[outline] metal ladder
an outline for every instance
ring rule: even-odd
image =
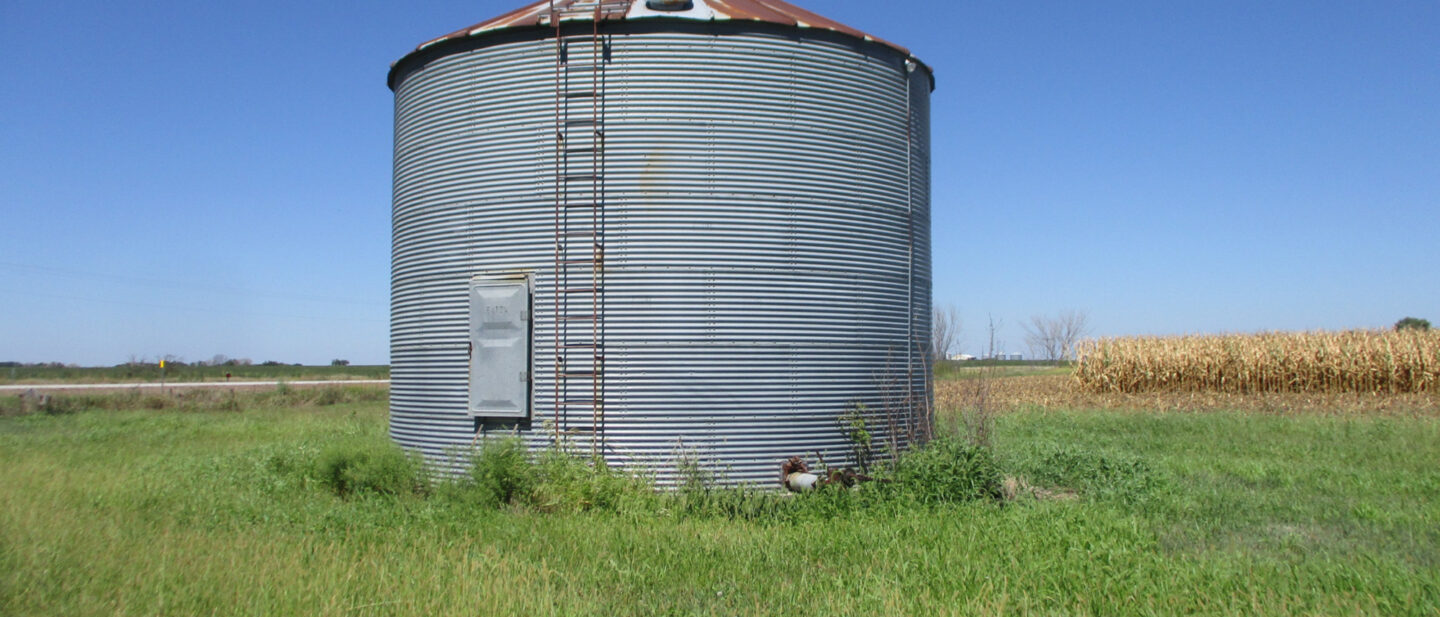
[[[604,272],[604,170],[603,71],[608,60],[598,26],[603,16],[629,7],[629,0],[551,0],[548,19],[555,32],[555,159],[554,402],[554,435],[557,445],[564,439],[588,439],[592,458],[599,455],[604,441],[604,353],[603,336]],[[565,34],[562,30],[563,21],[591,21],[589,32]],[[590,410],[588,427],[577,415],[585,410]],[[570,54],[573,43],[580,43],[580,54]]]

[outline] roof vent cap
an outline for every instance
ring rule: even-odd
[[[646,7],[652,10],[661,11],[683,11],[693,9],[693,4],[691,0],[646,0]]]

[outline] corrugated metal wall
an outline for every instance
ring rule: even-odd
[[[924,358],[930,337],[929,76],[924,67],[907,74],[904,56],[887,47],[793,34],[737,30],[717,36],[698,32],[631,32],[612,35],[604,76],[604,240],[605,455],[613,463],[654,473],[661,482],[671,481],[677,456],[693,457],[728,482],[776,483],[781,459],[821,451],[831,463],[847,459],[837,417],[857,401],[867,405],[880,442],[889,441],[888,427],[924,424],[911,409],[929,407]],[[481,432],[518,431],[538,447],[550,444],[554,410],[555,42],[539,38],[496,43],[439,57],[401,77],[396,87],[393,245],[391,434],[396,441],[440,460],[467,446]],[[480,422],[467,415],[467,283],[473,274],[529,270],[535,278],[533,419],[520,425]],[[590,409],[575,409],[567,423],[589,425]],[[589,42],[573,43],[572,57],[590,58]],[[920,404],[893,415],[908,394]]]

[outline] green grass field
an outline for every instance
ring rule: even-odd
[[[1011,361],[961,362],[946,361],[934,366],[934,375],[936,380],[994,379],[1012,377],[1047,375],[1070,375],[1073,369],[1068,366],[1058,366],[1052,363],[1040,363]]]
[[[797,516],[737,515],[734,508],[687,508],[683,497],[637,497],[587,511],[516,506],[491,507],[439,486],[423,494],[336,496],[314,472],[337,442],[381,453],[388,447],[383,400],[249,398],[239,411],[131,410],[22,415],[0,420],[0,615],[195,614],[306,615],[709,615],[980,614],[1101,615],[1199,614],[1440,615],[1440,421],[1433,418],[1352,418],[1224,413],[1031,412],[999,415],[994,431],[995,457],[1004,473],[1038,487],[1039,497],[933,506],[879,502],[841,507],[791,508]],[[781,496],[749,496],[755,503],[802,503]]]
[[[259,365],[241,366],[166,366],[164,378],[169,382],[225,381],[227,372],[234,381],[255,380],[320,380],[389,379],[389,365],[331,366]],[[42,366],[0,367],[0,384],[157,382],[161,381],[161,371],[157,364],[143,365],[125,365],[110,367],[48,367]]]

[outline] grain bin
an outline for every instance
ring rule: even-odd
[[[387,81],[395,95],[390,430],[393,440],[445,466],[486,435],[517,434],[535,448],[560,447],[601,456],[610,464],[675,482],[682,460],[696,463],[722,483],[777,483],[780,462],[793,455],[854,462],[840,417],[860,409],[879,452],[924,438],[931,423],[927,367],[930,333],[929,99],[932,71],[906,50],[777,0],[542,1],[425,43],[393,65]]]

